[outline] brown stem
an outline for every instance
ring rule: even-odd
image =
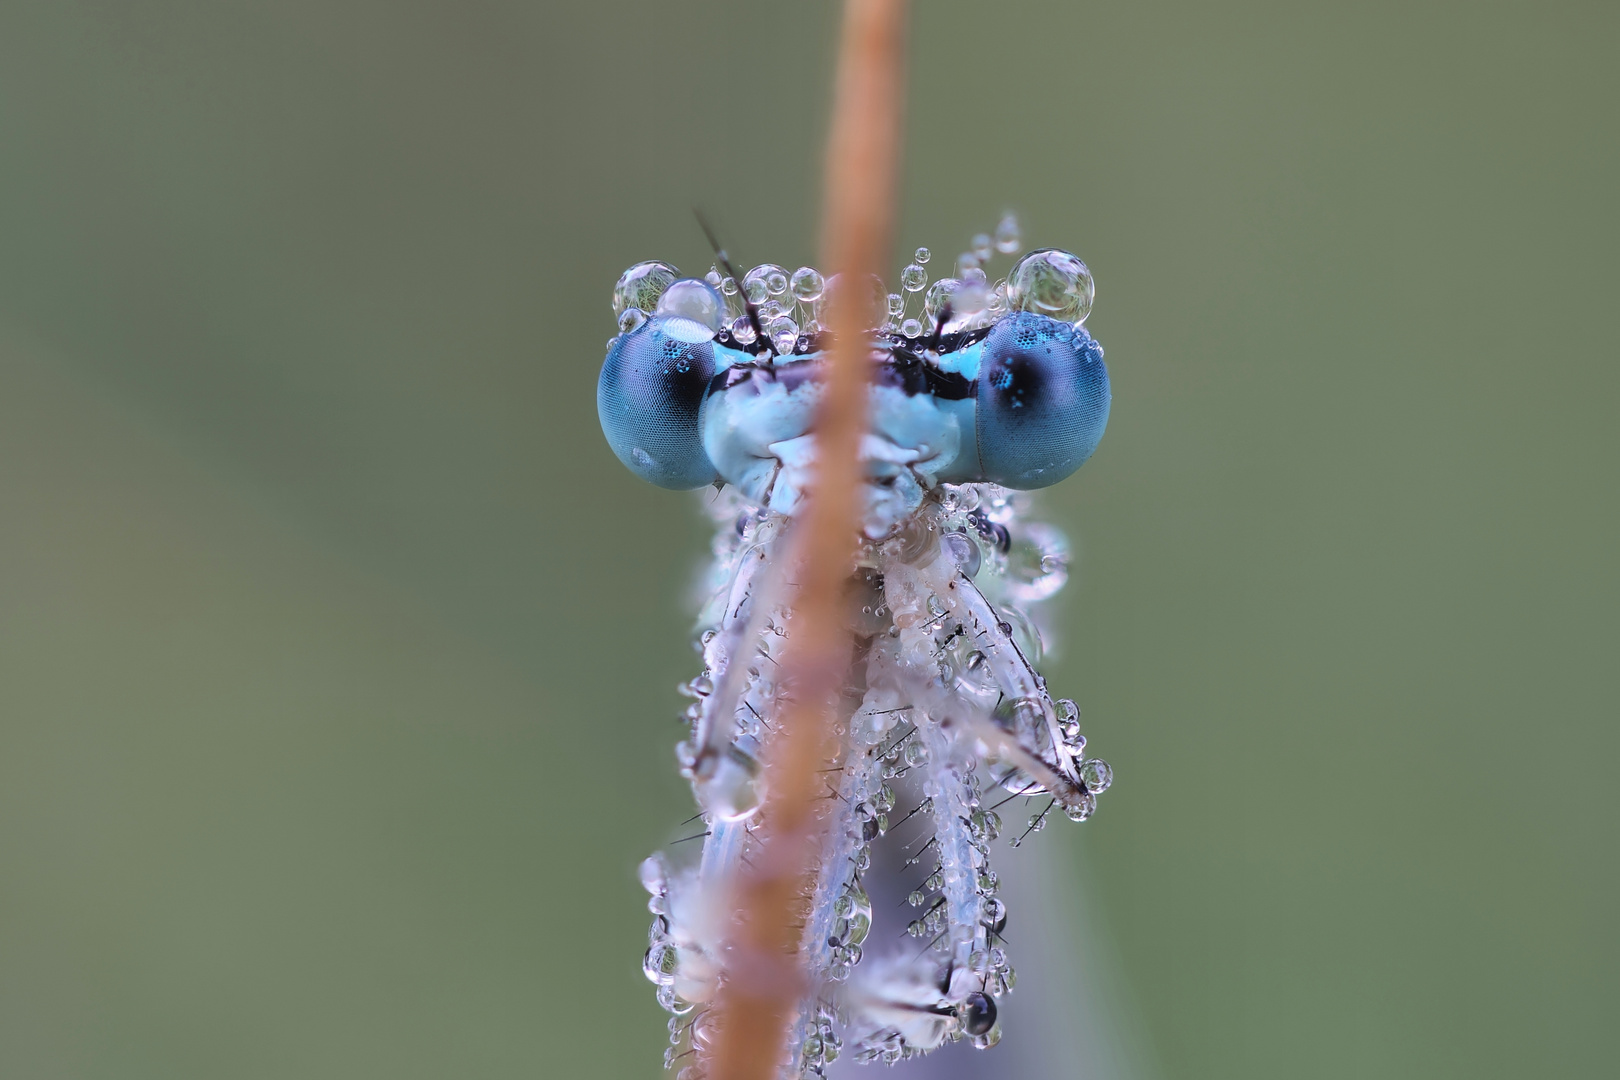
[[[860,483],[859,444],[867,422],[868,328],[873,325],[864,285],[866,276],[879,273],[890,244],[902,93],[905,0],[846,0],[827,162],[822,264],[845,285],[828,299],[828,323],[835,339],[817,424],[817,482],[797,527],[791,562],[797,593],[783,665],[788,704],[764,756],[767,797],[758,827],[763,849],[735,887],[736,924],[715,1011],[716,1038],[704,1070],[712,1080],[773,1080],[786,1042],[786,1026],[807,986],[799,956],[806,898],[812,889],[825,824],[816,811],[823,787],[817,771],[838,752],[832,729],[833,706],[847,676],[852,644],[843,624],[841,600],[856,540]]]

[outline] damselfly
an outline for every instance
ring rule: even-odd
[[[1075,703],[1052,697],[1037,669],[1042,639],[1031,608],[1061,589],[1068,575],[1068,543],[1054,527],[1027,519],[1030,491],[1071,475],[1099,444],[1111,398],[1102,350],[1084,327],[1093,299],[1093,281],[1081,259],[1053,248],[1026,253],[993,284],[985,266],[1021,250],[1016,222],[1008,217],[992,235],[977,236],[950,276],[928,284],[926,248],[899,273],[900,290],[765,264],[736,277],[722,251],[705,278],[684,278],[665,262],[640,263],[623,274],[612,295],[620,333],[610,342],[597,393],[601,425],[614,452],[636,475],[665,488],[712,488],[705,501],[718,527],[697,638],[704,669],[681,689],[692,698],[677,756],[701,807],[701,844],[677,844],[641,866],[654,917],[644,967],[671,1019],[666,1065],[679,1065],[713,1038],[710,1005],[725,974],[731,919],[726,884],[756,853],[764,780],[758,760],[784,704],[777,659],[794,632],[785,541],[817,473],[816,409],[830,334],[822,325],[823,304],[845,287],[873,291],[867,432],[861,443],[860,542],[843,601],[852,656],[837,710],[838,750],[823,763],[825,830],[816,872],[799,900],[802,995],[780,1074],[817,1077],[846,1048],[856,1059],[893,1062],[963,1038],[985,1048],[998,1041],[997,1003],[1015,984],[1002,936],[1008,917],[988,855],[1006,803],[1028,799],[1032,817],[1006,833],[1014,847],[1055,813],[1084,821],[1112,779],[1107,763],[1087,756]]]

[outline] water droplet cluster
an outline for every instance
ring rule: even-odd
[[[927,268],[933,253],[920,246],[898,275],[899,291],[891,292],[875,278],[869,285],[873,299],[863,304],[872,312],[871,329],[912,340],[985,328],[1010,311],[1030,311],[1081,327],[1089,316],[1096,291],[1089,270],[1077,256],[1055,249],[1039,249],[1016,259],[1005,276],[991,281],[987,267],[1022,250],[1021,230],[1016,217],[1008,212],[991,233],[975,234],[955,263],[955,275],[930,281]],[[680,315],[723,335],[726,341],[748,349],[760,341],[755,319],[748,318],[747,307],[752,304],[766,345],[778,356],[807,350],[825,327],[825,302],[840,284],[807,265],[792,271],[771,262],[754,266],[737,282],[713,265],[702,279],[682,279],[675,266],[651,260],[631,266],[615,285],[612,302],[620,333],[630,333],[653,314]]]
[[[829,797],[821,804],[827,841],[817,877],[806,895],[801,954],[814,982],[792,1026],[783,1075],[820,1078],[838,1058],[893,1063],[957,1040],[988,1049],[1002,1037],[997,1005],[1017,984],[1004,935],[1010,913],[990,856],[996,843],[1022,844],[1056,815],[1085,821],[1113,780],[1109,765],[1086,754],[1075,702],[1051,698],[1037,668],[1046,635],[1036,613],[1069,579],[1071,550],[1060,530],[1029,518],[1030,496],[988,484],[944,485],[893,535],[863,544],[848,593],[849,624],[859,646],[839,720],[840,747],[824,768]],[[696,645],[704,667],[678,690],[687,698],[677,758],[702,807],[702,821],[640,868],[653,917],[643,967],[670,1019],[666,1067],[692,1069],[715,1037],[712,1006],[733,916],[723,899],[730,876],[757,854],[765,781],[755,762],[780,706],[775,660],[793,631],[782,553],[786,519],[757,509],[728,489],[707,502],[718,526]],[[769,271],[755,278],[770,296]]]

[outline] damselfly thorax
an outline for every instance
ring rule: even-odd
[[[1086,758],[1075,703],[1051,697],[1037,668],[1042,636],[1031,610],[1067,580],[1068,544],[1052,526],[1026,521],[1027,490],[1056,484],[1090,457],[1105,429],[1111,396],[1101,348],[1083,326],[1092,302],[1091,276],[1077,257],[1050,249],[1024,255],[1003,282],[990,283],[978,265],[990,256],[988,236],[982,258],[965,255],[962,275],[933,283],[913,316],[906,309],[926,287],[925,251],[902,272],[900,293],[874,288],[860,504],[861,541],[844,600],[852,661],[836,707],[839,748],[825,764],[825,848],[802,906],[801,960],[810,978],[781,1074],[819,1075],[849,1039],[858,1059],[893,1061],[962,1038],[987,1047],[999,1039],[996,1002],[1015,982],[1001,942],[1007,915],[988,856],[1005,802],[1036,799],[1028,825],[1009,837],[1015,846],[1057,809],[1075,821],[1089,817],[1112,775],[1102,760]],[[725,886],[754,853],[762,796],[761,750],[793,687],[784,684],[777,660],[793,631],[788,537],[816,477],[816,426],[830,337],[818,319],[826,293],[841,287],[808,268],[757,267],[737,282],[722,258],[706,279],[682,279],[666,263],[637,264],[614,290],[621,332],[610,344],[597,392],[601,424],[615,453],[636,474],[665,488],[717,488],[708,503],[718,526],[698,637],[705,668],[682,689],[692,698],[677,756],[697,795],[705,828],[642,866],[655,917],[644,968],[672,1016],[670,1063],[704,1048],[730,930]],[[873,908],[878,893],[900,897],[885,910]]]

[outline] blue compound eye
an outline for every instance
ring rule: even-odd
[[[598,412],[603,431],[615,455],[638,476],[661,487],[675,490],[698,488],[715,481],[716,471],[702,444],[699,416],[714,370],[712,330],[701,322],[677,315],[658,315],[617,339],[608,352],[598,383]]]
[[[1101,348],[1083,328],[1022,310],[999,319],[983,342],[978,386],[976,428],[979,455],[984,480],[1018,489],[1034,489],[1054,484],[1071,474],[1091,455],[1104,433],[1112,397]]]

